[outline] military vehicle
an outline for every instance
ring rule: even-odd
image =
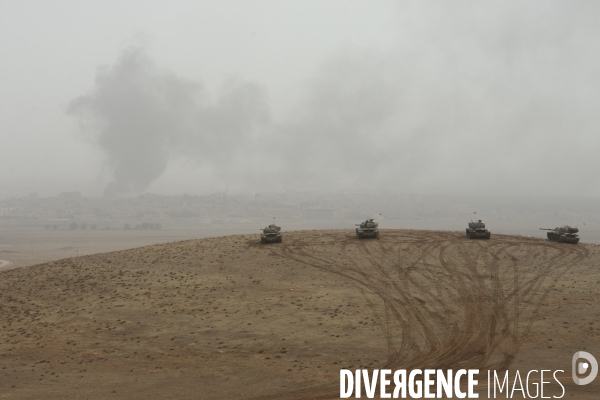
[[[355,225],[359,228],[356,228],[356,237],[359,239],[370,237],[379,239],[378,223],[371,219],[366,220],[366,221]]]
[[[270,225],[262,229],[261,238],[261,243],[266,243],[273,242],[282,243],[283,238],[280,227],[274,224],[270,224]]]
[[[481,219],[476,222],[471,222],[467,225],[469,226],[466,230],[466,236],[471,239],[477,238],[490,239],[491,231],[485,228],[485,224]]]
[[[572,227],[568,225],[565,225],[561,227],[557,227],[553,229],[544,228],[540,228],[540,230],[547,230],[547,236],[548,240],[554,241],[562,243],[568,243],[577,244],[579,241],[579,237],[576,233],[579,231],[577,227]]]

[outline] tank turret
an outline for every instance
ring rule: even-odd
[[[485,229],[485,223],[481,220],[476,221],[478,222],[471,222],[468,224],[469,228],[474,229]]]

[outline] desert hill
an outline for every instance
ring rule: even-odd
[[[354,232],[338,230],[286,232],[282,244],[259,245],[257,235],[243,235],[178,242],[61,260],[0,273],[0,368],[0,398],[93,399],[124,399],[335,398],[339,392],[340,368],[426,368],[563,369],[568,380],[572,353],[581,349],[600,356],[599,251],[595,245],[565,245],[532,238],[495,235],[488,241],[466,240],[464,233],[408,230],[382,230],[380,240],[356,240]],[[594,383],[585,387],[568,386],[567,390],[580,398],[594,398],[600,385]]]

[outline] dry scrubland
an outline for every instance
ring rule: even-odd
[[[468,241],[463,233],[408,230],[383,230],[380,240],[356,240],[352,231],[326,230],[285,233],[284,244],[258,245],[258,234],[185,241],[68,259],[0,272],[0,389],[0,398],[93,399],[142,399],[336,398],[339,393],[339,368],[426,368],[563,369],[568,398],[597,398],[600,380],[582,388],[569,383],[571,354],[581,349],[600,356],[600,272],[600,248],[593,245],[564,245],[533,238],[493,235],[491,241]]]

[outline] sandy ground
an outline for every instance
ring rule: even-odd
[[[72,220],[0,220],[0,259],[11,261],[13,268],[72,257],[133,248],[154,244],[166,243],[198,238],[219,237],[237,234],[256,234],[263,227],[272,222],[270,219],[218,224],[207,224],[198,219],[160,219],[163,229],[148,231],[132,230],[126,231],[122,229],[124,221],[87,221],[88,225],[93,222],[99,226],[97,230],[68,230],[68,225]],[[574,221],[554,220],[509,220],[486,220],[487,226],[494,234],[519,235],[540,238],[546,238],[546,232],[538,229],[541,227],[554,228]],[[379,225],[384,229],[442,230],[463,232],[467,225],[468,219],[449,218],[396,220],[388,220],[383,218]],[[277,219],[277,223],[286,231],[318,229],[354,229],[354,224],[360,222],[352,220],[285,220]],[[600,223],[588,222],[584,225],[579,223],[581,243],[600,244]],[[43,229],[46,224],[59,226],[57,230]],[[105,226],[110,226],[112,230],[102,230]],[[133,226],[137,223],[129,221]]]
[[[0,270],[31,265],[73,257],[127,249],[161,243],[167,243],[198,238],[219,237],[238,234],[256,234],[263,227],[272,222],[270,219],[218,224],[207,224],[198,219],[160,219],[163,229],[149,231],[131,230],[122,230],[124,221],[87,221],[88,225],[93,222],[99,227],[95,230],[68,230],[68,225],[72,220],[0,220],[0,259],[10,261],[10,266],[0,267]],[[540,227],[553,227],[575,222],[560,220],[503,220],[487,220],[487,226],[494,234],[515,235],[542,238],[546,238],[546,232],[538,229]],[[442,230],[464,232],[468,220],[453,218],[390,220],[383,218],[379,225],[385,229]],[[348,220],[285,220],[277,219],[277,223],[286,231],[318,229],[352,229],[358,221]],[[580,224],[581,243],[600,244],[600,224],[588,221],[585,225]],[[57,230],[43,229],[46,224],[59,226]],[[110,226],[112,230],[102,230],[105,226]],[[133,225],[139,222],[126,221]]]
[[[210,226],[195,224],[174,223],[171,221],[163,222],[164,227],[160,230],[148,231],[133,230],[125,231],[121,229],[103,230],[70,230],[59,224],[59,230],[47,230],[43,228],[46,221],[0,221],[0,259],[11,261],[11,267],[14,268],[72,257],[126,249],[161,243],[175,242],[189,239],[222,236],[243,233],[257,233],[260,226],[240,224],[228,226]],[[119,228],[124,224],[118,224]]]
[[[581,349],[600,357],[599,248],[591,244],[564,245],[533,238],[495,235],[488,241],[470,241],[462,233],[412,230],[382,230],[381,240],[357,240],[351,230],[324,230],[285,233],[284,244],[259,245],[257,234],[193,240],[85,256],[5,271],[0,274],[0,316],[3,324],[0,336],[0,398],[97,399],[142,399],[338,398],[340,368],[469,368],[528,371],[532,369],[565,370],[560,381],[566,386],[567,398],[586,399],[599,398],[600,378],[588,386],[575,386],[571,379],[571,356]],[[560,394],[559,385],[549,386],[545,395]]]

